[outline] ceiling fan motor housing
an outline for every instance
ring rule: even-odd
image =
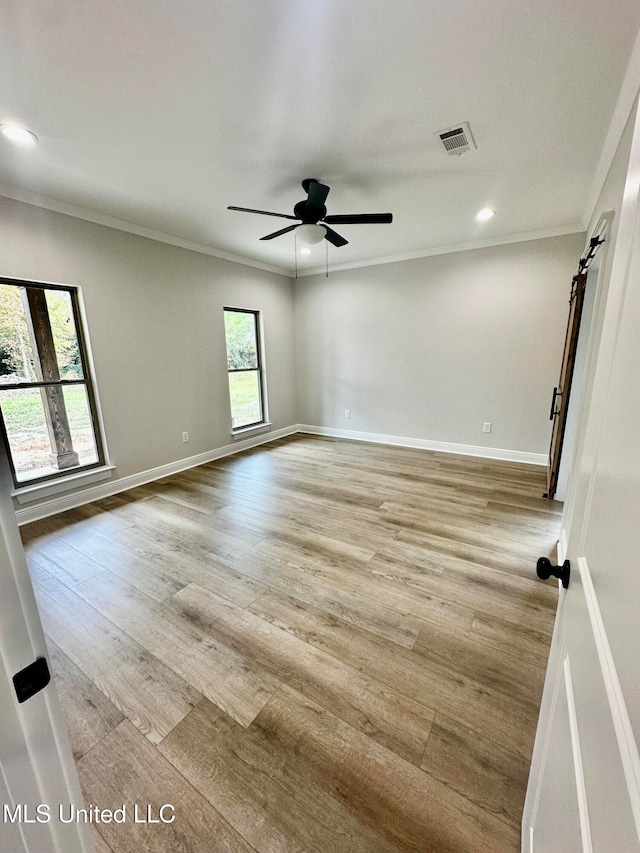
[[[313,206],[309,204],[307,198],[297,203],[294,207],[294,215],[298,218],[302,220],[303,224],[314,224],[325,217],[327,213],[327,209],[325,205],[317,206]]]

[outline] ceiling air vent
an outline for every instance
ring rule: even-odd
[[[448,155],[458,156],[471,149],[476,147],[469,125],[466,122],[439,132],[437,134]]]

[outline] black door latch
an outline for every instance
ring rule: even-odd
[[[41,657],[13,676],[13,682],[19,704],[26,701],[49,684],[51,677],[46,658]]]
[[[537,562],[537,574],[540,579],[546,580],[553,576],[561,580],[563,588],[567,589],[569,585],[570,573],[570,560],[565,560],[562,566],[554,566],[547,557],[540,557]]]

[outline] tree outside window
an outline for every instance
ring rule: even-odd
[[[0,278],[0,408],[2,433],[7,446],[15,484],[19,487],[104,463],[101,439],[97,427],[95,400],[88,370],[80,319],[77,291],[72,288],[49,286]]]

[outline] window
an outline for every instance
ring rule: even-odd
[[[259,324],[259,312],[225,307],[224,312],[227,355],[232,421],[232,427],[234,431],[265,423],[264,380],[262,369]]]
[[[16,487],[26,486],[105,464],[81,324],[77,291],[73,288],[0,278],[0,428],[9,452],[9,459]]]

